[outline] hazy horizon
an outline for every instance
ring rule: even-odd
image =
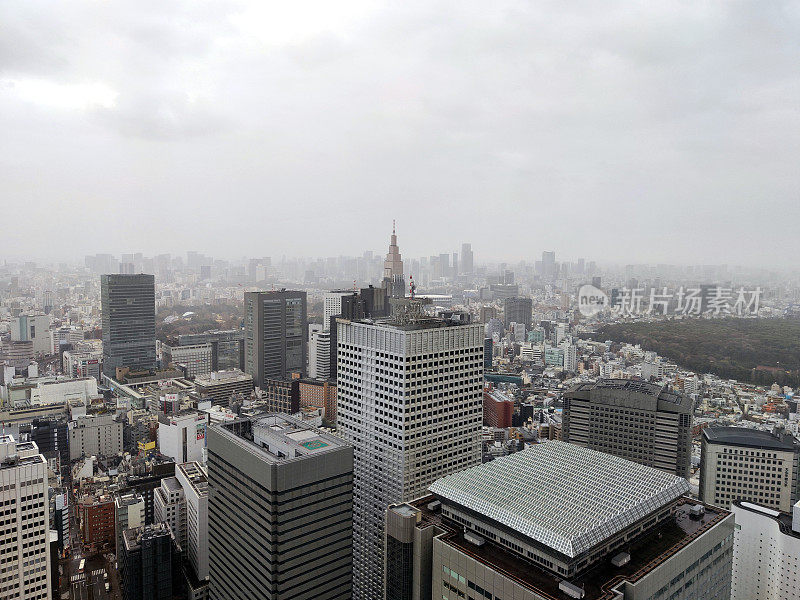
[[[93,253],[183,254],[192,249],[220,258],[360,255],[366,248],[384,254],[394,218],[403,256],[416,257],[458,251],[462,242],[471,242],[477,261],[533,262],[547,249],[561,258],[620,264],[724,264],[777,269],[796,267],[791,245],[800,222],[800,102],[800,4],[787,2],[699,3],[686,4],[465,2],[221,2],[48,2],[0,3],[0,172],[5,226],[0,243],[0,257],[67,263]]]

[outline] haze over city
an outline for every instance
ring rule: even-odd
[[[358,255],[365,249],[382,250],[392,217],[408,255],[422,256],[457,247],[466,238],[486,260],[531,260],[543,250],[622,263],[653,262],[791,267],[795,261],[785,248],[800,220],[800,189],[797,178],[800,81],[797,66],[800,14],[797,3],[633,3],[407,2],[135,2],[6,2],[0,5],[0,160],[4,214],[14,219],[0,240],[0,254],[8,258],[73,261],[93,252],[174,252],[195,249],[224,258],[259,255]]]

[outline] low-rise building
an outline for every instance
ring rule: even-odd
[[[245,373],[238,369],[231,369],[213,372],[206,376],[200,376],[195,379],[195,390],[202,400],[211,400],[213,404],[227,406],[232,396],[241,394],[248,398],[252,393],[254,389],[253,376]]]
[[[69,423],[69,443],[70,459],[74,460],[89,456],[105,457],[122,455],[123,450],[123,423],[114,419],[114,414],[106,413],[107,414],[84,415]]]

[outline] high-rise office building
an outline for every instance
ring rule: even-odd
[[[690,488],[686,479],[616,457],[558,441],[550,441],[443,478],[430,485],[431,494],[411,502],[394,505],[386,512],[386,600],[410,600],[420,598],[524,599],[531,600],[582,598],[592,600],[729,600],[734,523],[731,512],[698,503],[685,495]]]
[[[734,537],[733,568],[731,600],[792,600],[800,598],[800,501],[794,505],[792,513],[778,511],[748,502],[736,501],[730,506],[737,522]]]
[[[684,395],[670,391],[663,385],[623,379],[606,379],[591,383],[577,384],[564,395],[563,425],[562,436],[564,441],[615,455],[683,477],[688,477],[691,452],[692,401]]]
[[[308,373],[309,377],[319,379],[326,379],[330,378],[331,333],[329,329],[327,330],[320,329],[311,332],[309,342],[309,361]]]
[[[195,390],[203,400],[210,400],[215,405],[228,406],[231,397],[240,394],[247,398],[252,394],[254,386],[252,376],[237,369],[232,369],[210,373],[207,377],[199,377],[194,380]]]
[[[112,378],[116,377],[116,368],[129,367],[133,372],[156,369],[155,298],[154,276],[146,274],[125,275],[119,274],[103,274],[101,279],[102,340],[103,344],[103,374]]]
[[[474,259],[472,248],[470,243],[463,243],[461,251],[461,273],[468,275],[473,273],[474,267],[473,261]]]
[[[198,580],[203,581],[209,577],[208,522],[208,482],[207,475],[198,462],[188,462],[176,466],[176,479],[183,489],[186,505],[186,546],[184,550]]]
[[[354,599],[361,600],[380,598],[382,593],[384,512],[388,503],[407,501],[421,495],[430,483],[442,476],[481,463],[481,445],[483,362],[483,325],[413,315],[413,302],[406,312],[401,310],[389,321],[338,321],[338,392],[337,425],[342,436],[353,445],[355,458],[354,517]]]
[[[518,297],[506,298],[504,302],[504,319],[506,328],[509,329],[512,323],[523,323],[527,331],[531,328],[532,320],[532,313],[533,307],[531,298]]]
[[[51,558],[49,551],[50,530],[49,525],[48,470],[46,461],[34,442],[18,442],[10,435],[0,434],[0,509],[3,524],[0,528],[0,598],[27,600],[49,600],[52,596]]]
[[[555,278],[557,274],[556,264],[555,259],[555,251],[542,251],[542,259],[541,263],[542,267],[542,273],[546,278],[551,279]]]
[[[294,372],[306,373],[307,341],[307,304],[306,291],[281,291],[245,292],[244,304],[245,312],[245,371],[252,376],[257,387],[262,388],[267,378],[287,378]]]
[[[352,594],[352,514],[353,450],[339,438],[320,432],[289,416],[273,414],[212,425],[208,431],[208,510],[210,598],[214,600],[238,600],[242,598],[310,600],[350,599]]]
[[[185,491],[176,476],[162,478],[159,488],[155,488],[153,496],[154,523],[167,523],[174,538],[182,552],[186,552],[187,540],[187,511]]]
[[[392,298],[403,298],[405,295],[405,282],[403,270],[403,264],[397,241],[396,229],[393,222],[393,229],[390,241],[389,249],[384,262],[383,281],[383,288],[387,290],[387,295]]]
[[[778,435],[769,432],[739,427],[713,427],[704,429],[702,437],[699,496],[705,502],[725,507],[737,500],[755,503],[770,509],[789,512],[799,499],[800,442],[790,434]]]

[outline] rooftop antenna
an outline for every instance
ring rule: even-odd
[[[396,233],[396,224],[394,218],[393,220],[393,235],[397,234]]]
[[[355,292],[357,288],[356,287],[356,280],[353,280],[353,291]]]
[[[414,282],[413,279],[413,275],[410,274],[410,298],[413,300],[415,297],[415,291],[416,287]]]

